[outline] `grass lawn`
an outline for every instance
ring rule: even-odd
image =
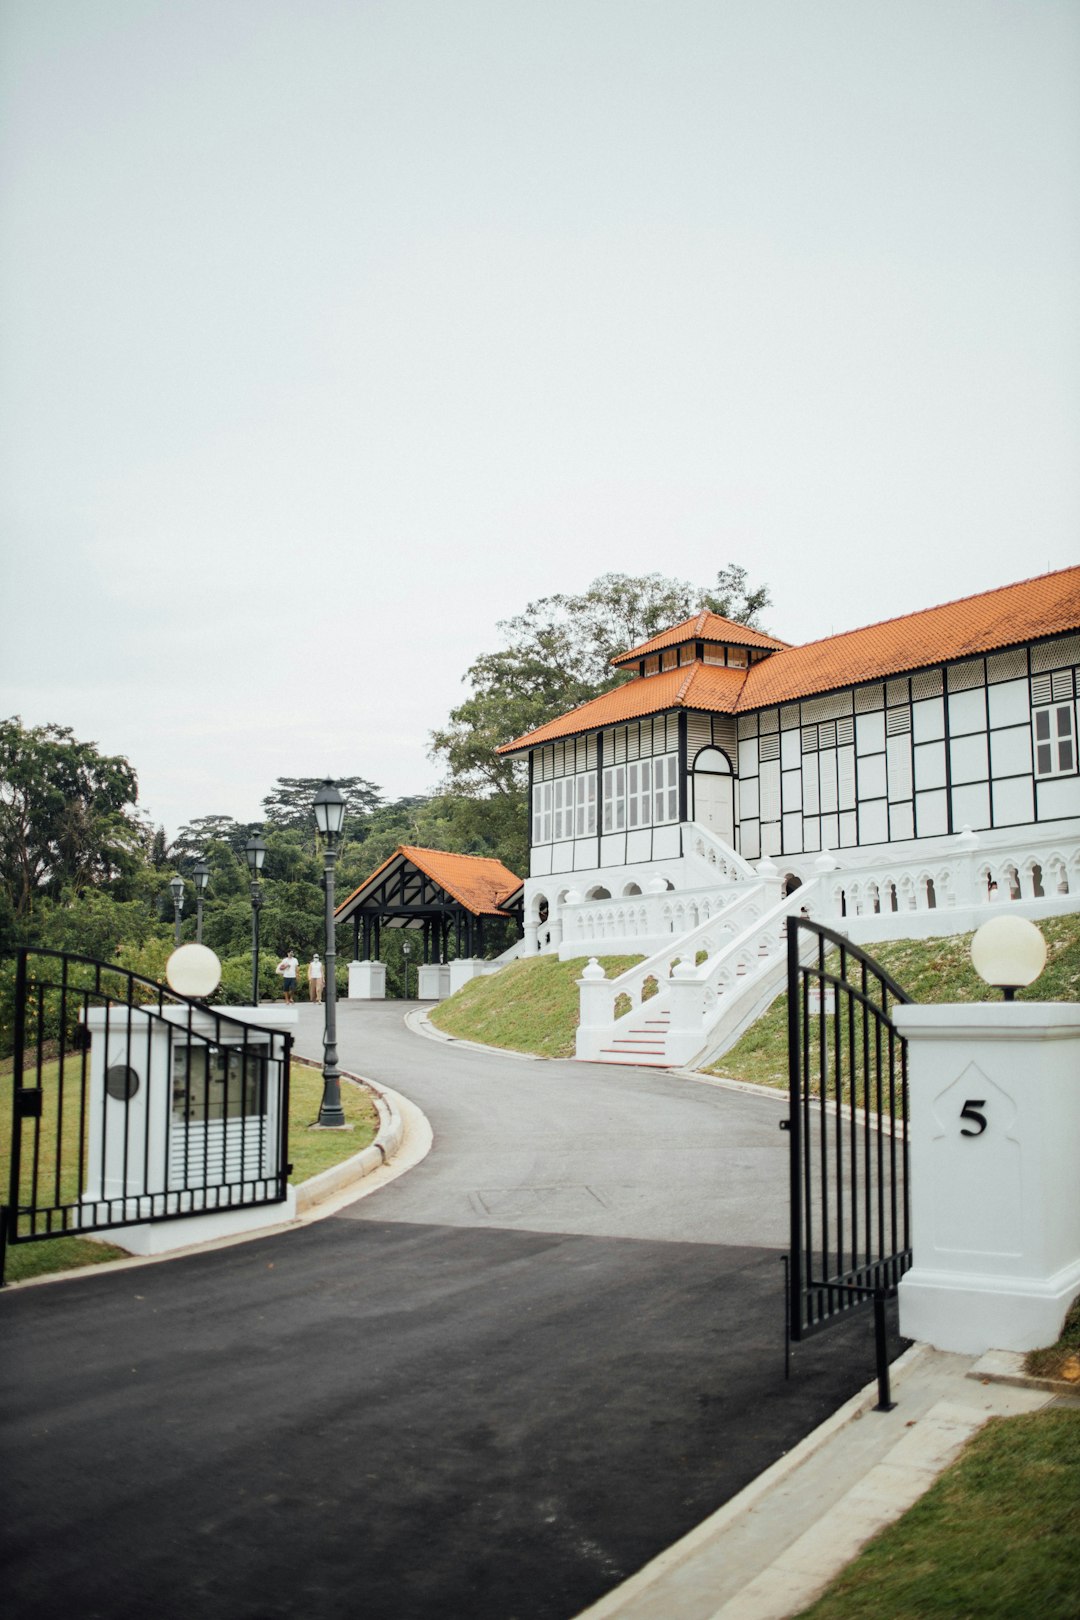
[[[576,982],[587,962],[582,958],[560,963],[557,957],[544,955],[516,961],[495,974],[470,981],[452,997],[433,1008],[429,1016],[432,1023],[444,1033],[501,1048],[532,1053],[552,1058],[574,1055],[579,1000]],[[643,959],[639,954],[598,958],[608,977],[612,979]]]
[[[1080,1607],[1080,1411],[1061,1409],[991,1421],[973,1439],[960,1458],[902,1518],[876,1537],[799,1620],[985,1620],[1076,1620]]]
[[[866,949],[915,1002],[967,1002],[999,999],[997,994],[978,977],[970,964],[971,933],[937,939],[884,941]],[[783,994],[728,1052],[704,1069],[706,1073],[787,1089],[787,997]],[[1038,922],[1048,945],[1048,959],[1043,975],[1032,985],[1017,993],[1017,999],[1036,1001],[1080,1001],[1080,915],[1071,915]],[[811,1018],[811,1043],[816,1042],[819,1019]]]
[[[343,1132],[310,1130],[311,1123],[317,1119],[322,1092],[322,1071],[294,1059],[291,1069],[289,1150],[293,1169],[289,1179],[294,1186],[360,1151],[372,1141],[378,1130],[378,1115],[370,1095],[357,1085],[343,1080],[341,1090],[346,1120],[354,1129]],[[66,1269],[94,1265],[125,1257],[126,1251],[114,1244],[86,1237],[67,1236],[38,1242],[9,1245],[6,1261],[6,1280],[13,1282]],[[80,1144],[77,1111],[69,1108],[63,1122],[59,1192],[62,1200],[72,1200],[78,1197]],[[0,1188],[7,1199],[10,1173],[10,1122],[12,1110],[12,1067],[9,1059],[0,1075]],[[46,1103],[41,1124],[41,1164],[54,1164],[56,1137],[55,1115]],[[42,1078],[47,1100],[51,1086],[54,1094],[58,1067],[55,1061],[43,1065]],[[30,1197],[31,1168],[24,1151],[21,1180],[24,1200]],[[115,1236],[122,1241],[123,1228],[117,1228]]]

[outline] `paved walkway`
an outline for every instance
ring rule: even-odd
[[[8,1614],[19,1620],[73,1613],[110,1620],[295,1616],[383,1620],[565,1620],[583,1610],[678,1620],[713,1613],[774,1564],[776,1525],[798,1541],[798,1514],[769,1510],[765,1563],[733,1550],[725,1525],[747,1512],[739,1493],[785,1459],[863,1387],[873,1366],[871,1323],[863,1315],[798,1349],[794,1379],[783,1381],[779,1247],[787,1224],[783,1103],[646,1071],[539,1063],[423,1041],[405,1031],[400,1006],[347,1004],[341,1009],[341,1062],[411,1097],[431,1120],[435,1144],[420,1164],[322,1221],[245,1244],[0,1295],[8,1506],[0,1525]],[[838,1425],[881,1443],[909,1414]],[[303,1008],[299,1049],[318,1053],[317,1012]]]

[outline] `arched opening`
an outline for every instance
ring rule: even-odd
[[[589,900],[606,900],[611,898],[610,891],[601,885],[596,885],[588,890],[585,898]]]
[[[783,880],[782,893],[785,898],[789,896],[802,886],[802,879],[795,874],[789,872]]]
[[[629,896],[640,895],[642,891],[639,885],[635,882],[629,882],[624,887],[622,892],[624,897]]]
[[[714,747],[703,748],[695,757],[692,767],[693,801],[692,815],[695,822],[708,830],[729,846],[734,846],[734,781],[731,762],[723,751]]]

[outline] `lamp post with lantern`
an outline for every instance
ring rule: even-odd
[[[404,999],[409,999],[409,962],[411,951],[411,946],[407,938],[402,941],[402,949],[404,972]]]
[[[259,835],[253,835],[245,845],[245,855],[252,877],[250,888],[252,912],[252,1007],[258,1007],[259,931],[259,916],[263,901],[259,875],[265,859],[266,847],[265,841]]]
[[[322,1127],[343,1128],[346,1122],[341,1102],[336,1040],[336,934],[334,896],[334,879],[339,841],[345,818],[345,800],[331,779],[327,778],[316,794],[313,805],[317,828],[324,842],[325,926],[325,1010],[323,1080],[323,1092],[317,1124]]]
[[[179,946],[181,942],[181,920],[183,908],[184,892],[184,882],[181,875],[177,874],[169,881],[169,886],[172,896],[174,912],[174,931],[175,945]]]
[[[202,943],[203,904],[210,877],[210,868],[203,859],[195,865],[193,876],[195,885],[197,914],[196,919],[196,943]]]

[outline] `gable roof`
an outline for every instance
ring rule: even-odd
[[[738,623],[707,610],[703,610],[679,624],[661,632],[638,646],[618,655],[610,661],[613,666],[620,667],[653,653],[677,644],[698,639],[757,649],[779,650],[785,648],[788,644],[751,627]]]
[[[741,712],[1048,637],[1080,626],[1080,565],[1006,586],[786,650],[755,665],[749,672],[736,708]]]
[[[681,707],[714,712],[733,712],[747,675],[745,670],[694,662],[662,673],[630,680],[527,734],[496,749],[500,755],[512,754],[547,742]]]
[[[496,858],[451,853],[414,846],[401,845],[336,908],[335,917],[343,921],[368,900],[381,882],[403,866],[411,866],[473,915],[505,917],[504,905],[514,900],[522,888],[522,881]]]
[[[773,643],[780,649],[745,670],[695,663],[646,677],[636,677],[496,750],[505,755],[621,722],[679,708],[716,713],[739,714],[1080,629],[1080,565],[835,635],[799,647]],[[618,664],[644,655],[644,649],[689,640],[689,620],[616,660]]]

